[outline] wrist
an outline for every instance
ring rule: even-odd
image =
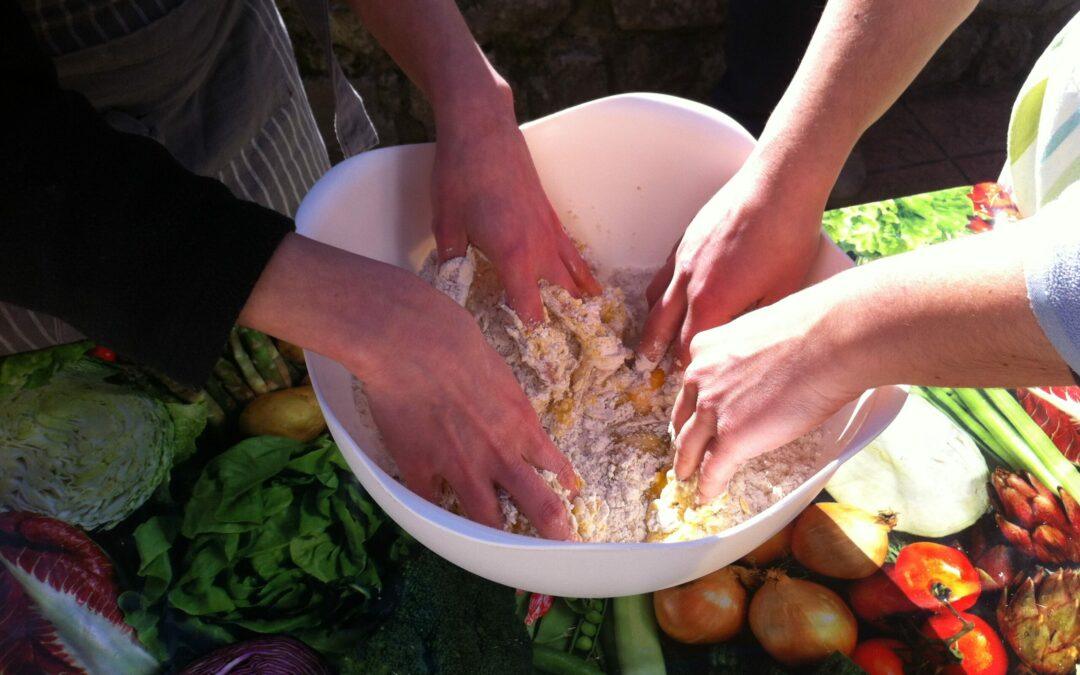
[[[836,143],[801,132],[797,129],[787,130],[779,134],[770,134],[768,128],[744,165],[754,176],[761,189],[768,191],[782,201],[811,205],[818,210],[823,210],[834,185],[853,146],[844,142]]]
[[[848,278],[859,271],[857,267],[843,272],[800,293],[810,296],[802,302],[813,308],[807,336],[807,353],[816,366],[812,371],[820,374],[823,385],[827,385],[841,400],[850,400],[869,389],[889,383],[887,375],[881,371],[881,360],[877,358],[878,351],[870,338],[876,333],[870,325],[874,320],[861,300],[850,289],[851,284],[859,280]]]
[[[466,86],[449,86],[432,98],[437,137],[451,136],[464,137],[489,129],[510,126],[517,129],[513,93],[507,82],[485,61],[480,74],[464,80],[470,83]]]

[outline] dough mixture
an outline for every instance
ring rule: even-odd
[[[813,475],[822,466],[822,433],[819,429],[781,448],[750,461],[736,473],[727,492],[706,505],[693,505],[694,484],[675,480],[672,469],[673,449],[669,434],[669,417],[682,378],[672,370],[670,356],[658,364],[635,365],[633,351],[625,345],[634,344],[645,318],[644,290],[653,270],[617,270],[605,276],[602,296],[576,299],[559,286],[543,284],[541,293],[549,321],[534,327],[524,325],[507,304],[493,268],[483,256],[470,247],[468,255],[437,267],[433,253],[420,275],[464,307],[475,317],[490,345],[507,361],[556,446],[569,458],[584,483],[578,496],[571,501],[550,471],[540,473],[565,500],[580,539],[591,542],[685,541],[717,533],[762,511]],[[535,535],[535,531],[506,493],[499,494],[507,531]],[[356,399],[362,418],[370,425],[370,415],[360,382],[355,383]],[[393,474],[394,466],[384,452],[376,460]],[[454,494],[446,493],[443,506],[456,511]]]

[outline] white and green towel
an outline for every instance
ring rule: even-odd
[[[1078,13],[1054,39],[1037,61],[1023,86],[1014,105],[1008,131],[1008,162],[1005,169],[1005,180],[1011,183],[1020,213],[1027,217],[1059,197],[1069,185],[1080,180],[1080,15]]]
[[[1010,184],[1020,213],[1026,217],[1040,212],[1041,227],[1028,239],[1023,261],[1029,301],[1039,324],[1058,352],[1076,374],[1080,369],[1080,201],[1080,17],[1079,13],[1058,34],[1035,64],[1014,105],[1008,132],[1008,161],[1002,175],[1002,182]]]

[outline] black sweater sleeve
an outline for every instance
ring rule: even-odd
[[[52,62],[39,48],[26,19],[13,0],[0,0],[0,111],[0,299],[61,318],[92,339],[189,384],[201,385],[206,379],[248,294],[282,237],[294,227],[291,220],[271,210],[235,198],[223,183],[187,172],[164,147],[150,139],[112,130],[80,94],[60,89]]]

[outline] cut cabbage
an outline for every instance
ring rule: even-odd
[[[985,460],[973,439],[947,416],[921,397],[910,395],[896,418],[878,438],[840,467],[825,488],[836,501],[854,506],[871,513],[890,511],[897,515],[896,530],[924,537],[945,537],[969,527],[987,511],[989,504],[987,484],[989,473]]]

